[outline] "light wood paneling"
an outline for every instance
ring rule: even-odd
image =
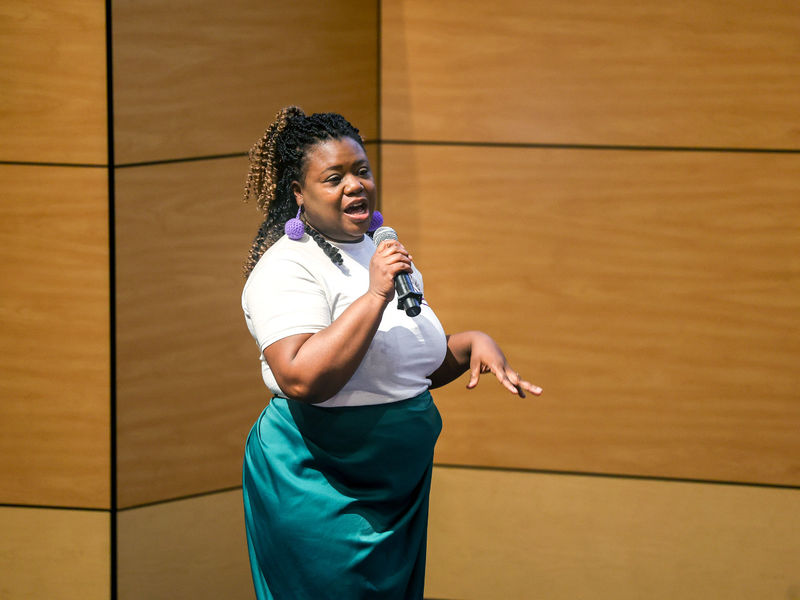
[[[8,503],[93,507],[109,507],[109,427],[110,385],[109,376],[108,175],[106,169],[0,166],[0,187],[5,195],[0,205],[0,346],[0,421],[3,429],[0,441],[0,501]]]
[[[426,295],[448,331],[478,328],[494,335],[517,370],[546,389],[541,399],[518,400],[487,377],[477,389],[467,393],[464,378],[435,394],[446,421],[436,457],[441,462],[794,484],[800,484],[800,369],[800,161],[798,155],[605,151],[399,146],[383,147],[383,205],[387,223],[395,226],[425,275]]]
[[[229,600],[251,600],[254,596],[245,537],[241,490],[228,492],[123,511],[118,514],[118,592],[120,600],[183,600],[224,599]]]
[[[373,175],[375,180],[378,185],[378,191],[380,191],[381,172],[381,144],[367,141],[364,145]],[[380,208],[380,195],[378,198],[378,205]]]
[[[113,6],[115,95],[114,100],[116,160],[121,163],[246,151],[281,106],[298,103],[308,112],[332,110],[346,115],[368,138],[377,135],[377,5],[375,1],[353,0],[332,3],[237,0],[226,2],[178,0],[166,3],[156,0],[120,0]]]
[[[796,598],[800,589],[797,565],[800,554],[800,491],[795,490],[546,475],[462,469],[436,468],[433,477],[429,531],[426,597],[466,600],[527,600],[531,598],[617,600],[649,598],[655,600],[726,598],[732,600]]]
[[[603,0],[596,2],[553,3],[542,0],[502,0],[498,2],[408,0],[382,3],[382,79],[381,100],[382,138],[390,139],[743,147],[800,148],[798,113],[800,102],[800,4],[784,0],[751,1],[705,0],[686,2]]]
[[[118,498],[121,507],[237,485],[241,480],[241,459],[247,431],[268,400],[268,392],[261,381],[257,347],[247,332],[241,308],[242,264],[261,219],[254,204],[244,204],[241,199],[248,160],[240,158],[123,169],[117,170],[116,244],[117,268]]]
[[[66,3],[58,0],[43,0],[35,2],[12,0],[4,2],[0,11],[0,142],[0,160],[15,161],[91,163],[102,164],[107,162],[107,136],[105,11],[103,3],[92,0],[74,0]]]
[[[104,600],[110,598],[110,536],[109,513],[103,512],[6,507],[0,507],[0,596],[4,600],[54,599],[65,600]]]

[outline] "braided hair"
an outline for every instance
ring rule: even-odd
[[[298,106],[289,106],[280,110],[261,138],[252,147],[249,153],[250,165],[244,192],[244,200],[255,199],[258,207],[265,215],[254,239],[244,266],[244,274],[246,278],[265,251],[283,235],[286,222],[295,216],[298,208],[291,186],[293,181],[303,181],[309,150],[319,142],[347,138],[353,139],[363,147],[363,139],[356,128],[340,115],[335,113],[315,113],[307,117]],[[323,236],[306,224],[305,229],[335,264],[341,264],[342,260],[338,250],[326,241]]]

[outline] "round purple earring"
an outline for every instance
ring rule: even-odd
[[[373,232],[383,225],[384,220],[382,214],[378,210],[374,210],[372,215],[369,227],[368,228],[368,232]]]
[[[299,218],[302,212],[302,205],[298,210],[297,216],[287,221],[284,228],[286,234],[291,240],[298,241],[303,237],[305,228],[303,223]]]

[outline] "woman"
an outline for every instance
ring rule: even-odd
[[[246,444],[243,479],[247,538],[257,598],[285,599],[423,598],[427,517],[434,445],[442,424],[428,389],[448,383],[470,368],[469,388],[476,387],[481,373],[491,371],[512,394],[538,393],[542,391],[518,376],[491,338],[477,331],[446,335],[423,295],[421,314],[412,318],[396,308],[393,280],[400,273],[408,273],[422,292],[422,279],[404,246],[393,239],[376,246],[367,232],[378,224],[375,183],[359,132],[340,115],[329,113],[306,116],[297,106],[282,109],[252,150],[245,198],[255,197],[266,217],[255,239],[246,268],[247,279],[242,298],[247,325],[259,347],[263,380],[274,396],[254,426]]]

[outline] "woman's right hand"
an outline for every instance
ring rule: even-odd
[[[394,278],[401,272],[412,272],[411,256],[398,240],[385,240],[378,245],[370,261],[369,272],[369,292],[377,295],[388,303],[393,299],[395,293],[394,286]]]

